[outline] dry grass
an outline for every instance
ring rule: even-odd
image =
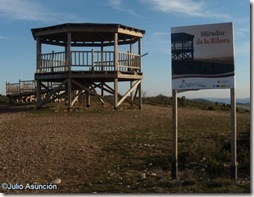
[[[56,191],[44,190],[9,190],[4,192],[32,193],[71,192],[110,192],[125,192],[130,193],[159,192],[163,193],[178,192],[249,192],[249,172],[245,172],[240,176],[241,184],[236,185],[228,179],[227,173],[217,178],[224,179],[217,182],[209,178],[209,173],[204,171],[202,175],[195,173],[206,167],[201,165],[200,161],[204,156],[216,154],[218,143],[229,139],[229,112],[217,111],[206,111],[197,109],[179,108],[179,146],[180,164],[180,181],[173,181],[170,174],[171,136],[171,107],[145,105],[142,110],[126,108],[115,112],[111,108],[99,106],[84,110],[78,109],[68,113],[60,107],[56,106],[38,111],[29,106],[11,107],[2,108],[0,116],[0,135],[1,141],[0,150],[2,156],[0,162],[0,182],[25,184],[30,183],[47,183],[59,177],[61,181]],[[245,132],[249,122],[249,113],[238,113],[237,116],[239,133]],[[194,166],[201,166],[195,170]],[[224,181],[224,185],[219,184]],[[224,163],[228,164],[229,160]]]

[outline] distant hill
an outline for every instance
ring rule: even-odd
[[[203,101],[207,100],[208,101],[221,103],[230,104],[230,98],[197,98],[197,99],[195,98],[190,100],[205,100]],[[250,107],[250,98],[243,98],[241,99],[236,99],[236,103],[238,104],[242,104],[246,105],[244,104],[249,104]]]
[[[206,99],[198,98],[196,99],[190,99],[195,102],[206,103],[212,103],[214,102]]]

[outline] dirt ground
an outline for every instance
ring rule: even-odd
[[[104,109],[89,109],[81,112],[75,111],[69,113],[64,110],[44,111],[36,111],[27,107],[22,106],[13,108],[2,107],[0,115],[0,135],[1,141],[0,150],[1,154],[0,167],[0,183],[9,183],[13,184],[18,183],[24,185],[27,183],[33,183],[37,184],[44,183],[49,183],[57,179],[61,179],[61,187],[57,192],[63,191],[76,192],[80,191],[79,185],[87,184],[89,176],[97,164],[108,158],[102,151],[103,144],[108,133],[116,131],[120,133],[123,130],[131,130],[150,125],[155,125],[159,124],[156,120],[165,117],[170,117],[170,112],[169,108],[158,108],[150,106],[144,106],[143,110],[137,110],[114,111],[110,108]],[[23,192],[25,191],[13,190],[8,192]],[[70,186],[75,186],[69,189]]]
[[[28,183],[31,184],[41,184],[54,183],[58,185],[57,191],[47,190],[1,190],[1,192],[13,193],[22,193],[81,192],[95,192],[93,186],[96,177],[100,171],[104,173],[103,168],[104,163],[110,164],[109,160],[115,158],[110,156],[110,150],[105,149],[105,143],[115,143],[114,136],[120,135],[124,132],[157,130],[167,127],[171,130],[171,107],[167,107],[144,105],[142,110],[125,108],[124,110],[115,111],[111,108],[106,108],[100,107],[80,110],[80,109],[69,112],[63,109],[56,108],[52,109],[36,110],[31,106],[23,106],[15,107],[1,106],[0,115],[0,137],[1,141],[0,148],[1,157],[0,162],[0,183],[16,184],[17,183],[24,186]],[[204,111],[198,110],[193,111],[181,109],[182,116],[191,116],[202,117]],[[219,114],[216,112],[207,112],[215,117]],[[224,111],[221,116],[226,116]],[[135,138],[139,138],[138,133]]]

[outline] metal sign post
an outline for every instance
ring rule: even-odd
[[[237,146],[236,123],[236,107],[235,92],[235,88],[231,88],[230,90],[231,98],[231,130],[230,134],[231,140],[231,163],[230,170],[231,178],[237,180]]]
[[[172,137],[173,147],[173,156],[171,172],[173,178],[176,179],[178,178],[177,173],[178,175],[178,123],[177,106],[177,90],[173,89],[172,92],[172,96],[173,102],[172,107],[173,125],[173,133]]]

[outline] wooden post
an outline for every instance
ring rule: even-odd
[[[79,105],[83,105],[83,96],[82,91],[84,90],[79,90],[79,95],[78,99]]]
[[[142,90],[141,85],[141,81],[140,79],[140,83],[138,87],[139,95],[139,109],[142,109]]]
[[[36,67],[37,65],[37,71],[35,72],[40,73],[41,71],[41,65],[42,67],[41,62],[41,41],[39,37],[36,37],[36,65],[37,63]]]
[[[68,40],[67,50],[68,62],[68,70],[70,74],[71,71],[72,60],[71,47],[71,32],[68,32],[67,36]],[[68,78],[67,84],[67,88],[68,104],[68,111],[72,110],[71,109],[72,99],[72,82],[70,76],[68,76],[69,80]]]
[[[92,56],[92,71],[94,71],[94,49],[91,50]]]
[[[101,71],[104,71],[104,50],[103,52],[104,48],[103,49],[103,44],[102,42],[101,49]]]
[[[104,71],[104,51],[103,44],[102,42],[101,49],[101,71]],[[104,89],[103,91],[104,82],[102,82],[101,85],[101,96],[104,97]]]
[[[134,97],[133,90],[130,94],[130,100],[132,101],[131,106],[132,108],[133,106]],[[134,83],[133,81],[130,81],[130,89],[133,87]],[[138,87],[139,87],[139,86],[138,85]]]
[[[65,46],[65,53],[64,62],[65,60],[64,65],[64,71],[68,71],[68,42]]]
[[[131,102],[132,100],[131,107],[133,107],[134,96],[133,92],[133,90],[130,94]],[[133,43],[131,43],[130,46],[130,52],[132,55],[133,51]],[[130,53],[128,56],[128,61],[129,65],[128,66],[132,65],[130,63]],[[134,82],[132,81],[130,81],[130,88],[133,86]],[[133,70],[131,69],[129,68],[129,70]]]
[[[231,164],[230,169],[231,179],[237,180],[237,140],[236,123],[236,107],[235,92],[235,88],[231,88],[230,90],[231,98],[231,134],[230,132],[231,138]]]
[[[142,44],[141,37],[138,42],[138,49],[139,59],[140,57],[139,61],[140,65],[138,66],[140,67],[139,72],[141,72],[142,62],[141,58],[142,54]]]
[[[176,179],[178,178],[177,173],[178,175],[178,121],[177,104],[177,90],[173,89],[172,92],[172,97],[173,101],[172,108],[172,115],[173,119],[172,130],[172,141],[173,157],[171,170],[172,176],[175,180]]]
[[[104,97],[104,82],[101,82],[101,97]]]
[[[118,33],[115,33],[114,40],[114,71],[118,71]]]
[[[118,108],[118,78],[115,78],[114,81],[114,109],[117,110]]]
[[[86,91],[86,105],[87,103],[86,107],[89,108],[90,106],[90,101],[91,103],[90,98],[90,92],[88,91]],[[87,89],[90,89],[88,84]]]
[[[54,72],[54,51],[52,51],[51,64],[51,72]]]
[[[69,78],[67,83],[68,85],[67,96],[68,94],[68,111],[72,110],[71,109],[72,97],[72,83],[70,78]]]
[[[114,38],[114,71],[117,72],[118,72],[118,33],[115,33]],[[117,110],[118,108],[118,76],[116,76],[116,78],[114,80],[114,109]]]
[[[138,45],[138,53],[140,57],[140,66],[139,64],[140,68],[139,72],[141,72],[141,55],[142,51],[141,38],[139,38]],[[139,87],[139,109],[143,108],[142,107],[142,87],[140,82]]]
[[[41,107],[39,105],[41,101],[41,82],[38,80],[36,80],[36,109],[40,109]]]
[[[72,60],[71,49],[71,32],[68,32],[68,42],[67,49],[68,63],[68,70],[70,73],[71,69]]]

